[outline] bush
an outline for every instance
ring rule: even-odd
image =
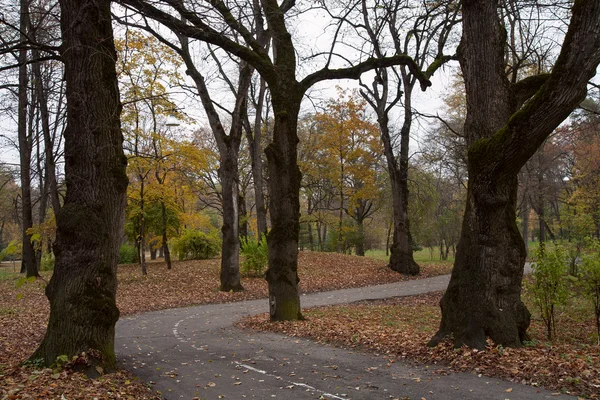
[[[584,295],[592,301],[594,308],[598,338],[597,339],[599,346],[600,344],[600,243],[597,239],[592,241],[591,242],[591,249],[594,251],[588,254],[583,257],[579,276]]]
[[[262,277],[264,268],[268,265],[268,247],[266,238],[264,235],[258,244],[255,240],[246,240],[242,242],[241,251],[244,258],[242,265],[242,273],[247,276]]]
[[[193,230],[186,230],[183,235],[173,241],[173,250],[177,255],[179,260],[190,260],[207,259],[212,258],[218,255],[220,251],[220,240],[216,234],[208,235],[202,232]]]
[[[53,253],[47,253],[42,255],[40,262],[40,270],[43,271],[52,271],[54,270],[55,262],[55,257]]]
[[[120,248],[120,253],[119,264],[131,264],[139,262],[139,255],[136,247],[128,244],[122,244]]]
[[[532,276],[534,281],[531,288],[534,298],[534,303],[539,309],[543,320],[547,329],[547,338],[551,340],[556,331],[555,308],[560,305],[565,304],[568,298],[568,283],[566,277],[568,272],[567,265],[567,257],[564,249],[560,246],[556,245],[546,247],[542,243],[536,251],[536,261],[532,266],[533,271]]]

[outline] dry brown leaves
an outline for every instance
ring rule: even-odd
[[[44,294],[44,286],[51,276],[45,272],[42,280],[16,288],[16,276],[0,275],[0,399],[37,398],[59,398],[63,395],[69,399],[86,398],[114,398],[153,399],[160,398],[144,384],[125,371],[104,375],[98,379],[87,379],[82,373],[75,373],[69,370],[36,369],[32,366],[20,366],[36,348],[41,340],[45,331],[49,310],[48,302]],[[199,304],[230,302],[267,297],[267,284],[263,278],[243,278],[243,284],[246,290],[239,293],[224,293],[219,291],[219,277],[220,259],[203,261],[176,262],[170,272],[162,262],[151,262],[148,266],[149,275],[143,278],[137,265],[119,266],[118,278],[119,282],[117,301],[122,315]],[[301,252],[299,256],[300,288],[304,293],[394,282],[407,279],[387,269],[384,262],[365,258],[332,254]],[[446,264],[427,264],[419,278],[449,273],[451,265]]]
[[[267,321],[268,316],[264,314],[245,319],[239,326],[258,330],[278,332],[297,337],[309,337],[320,342],[330,343],[344,347],[365,349],[387,357],[392,362],[399,359],[415,361],[434,366],[441,373],[445,373],[447,365],[453,370],[498,377],[511,381],[548,388],[555,391],[596,398],[600,392],[600,346],[590,345],[589,334],[594,328],[593,316],[586,324],[569,324],[564,319],[559,327],[558,338],[551,344],[545,341],[540,320],[532,320],[531,334],[535,341],[530,345],[516,350],[489,345],[484,352],[466,348],[454,349],[449,341],[431,349],[425,345],[438,328],[440,316],[438,303],[442,293],[415,296],[338,306],[317,308],[302,311],[307,321],[272,323]]]

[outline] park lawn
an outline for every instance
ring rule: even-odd
[[[45,331],[50,307],[44,293],[45,284],[50,278],[51,272],[42,272],[42,279],[16,287],[20,275],[13,273],[11,267],[0,268],[0,398],[60,398],[63,394],[67,399],[110,398],[139,399],[159,399],[158,395],[128,372],[122,370],[93,379],[88,379],[80,373],[74,373],[70,368],[38,369],[31,365],[21,365],[37,347]],[[149,262],[147,278],[142,276],[138,265],[120,265],[118,272],[118,287],[117,302],[122,315],[191,305],[228,302],[250,299],[265,298],[267,294],[267,282],[261,277],[243,277],[244,292],[236,293],[218,292],[220,259],[211,260],[175,262],[171,271],[167,270],[164,262]],[[386,268],[384,261],[363,257],[349,256],[330,253],[300,252],[299,259],[300,288],[304,293],[387,283],[409,279]],[[422,265],[422,274],[412,279],[450,273],[451,264],[433,262]]]
[[[436,333],[441,317],[438,304],[443,292],[414,296],[302,310],[307,321],[269,323],[266,314],[249,317],[241,322],[239,326],[257,330],[277,332],[296,337],[305,337],[346,348],[354,348],[375,353],[387,358],[389,363],[405,360],[427,365],[437,373],[446,374],[451,370],[498,377],[513,382],[548,388],[556,393],[560,392],[591,398],[600,398],[600,353],[591,303],[578,298],[571,299],[569,305],[559,309],[556,339],[549,343],[545,336],[545,327],[529,296],[526,290],[524,299],[533,315],[530,330],[532,341],[522,348],[515,349],[495,346],[491,342],[484,352],[465,348],[455,350],[449,341],[434,348],[428,348],[425,343]]]

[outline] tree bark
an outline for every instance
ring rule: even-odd
[[[455,346],[466,345],[481,349],[486,346],[486,337],[503,346],[520,346],[527,336],[526,331],[530,322],[530,314],[521,300],[521,285],[526,254],[523,240],[516,225],[517,173],[551,133],[585,97],[587,83],[594,75],[600,59],[600,3],[593,0],[575,1],[571,21],[559,56],[551,74],[511,84],[505,76],[504,54],[506,35],[497,16],[498,0],[469,0],[463,2],[463,34],[459,49],[461,67],[465,81],[467,100],[467,114],[465,132],[469,148],[468,161],[469,176],[466,208],[454,267],[448,288],[441,301],[442,319],[439,331],[429,343],[434,345],[452,333]]]
[[[204,77],[198,70],[193,62],[189,52],[188,38],[180,35],[181,53],[187,68],[187,73],[194,81],[201,101],[208,118],[211,129],[217,143],[220,159],[220,166],[218,172],[221,183],[222,191],[223,227],[222,225],[223,240],[221,254],[220,291],[243,291],[239,266],[240,239],[239,234],[239,181],[238,160],[244,121],[247,117],[247,96],[253,70],[247,63],[242,62],[240,67],[238,87],[235,93],[236,99],[229,136],[225,131],[206,86]]]
[[[297,162],[297,121],[303,93],[292,86],[287,90],[271,88],[275,115],[273,141],[266,149],[269,172],[271,230],[267,236],[269,251],[269,267],[266,272],[269,292],[270,317],[272,321],[294,320],[302,318],[298,288],[298,246],[300,210],[299,197],[301,175]]]
[[[167,265],[167,269],[170,270],[172,269],[172,264],[170,250],[168,244],[168,238],[167,234],[168,222],[165,202],[162,198],[160,202],[161,206],[161,210],[162,232],[162,245],[165,261]]]
[[[239,220],[239,237],[244,240],[247,240],[248,236],[248,214],[246,205],[245,196],[241,192],[238,196]]]
[[[364,235],[364,223],[362,219],[360,219],[357,223],[357,231],[358,237],[356,245],[356,255],[359,256],[365,256]]]
[[[239,208],[238,203],[239,199],[238,178],[238,149],[229,148],[227,153],[221,153],[220,160],[220,166],[218,171],[221,182],[222,190],[223,223],[222,227],[223,239],[221,260],[220,287],[220,291],[243,291],[240,274],[239,265],[239,252],[240,248],[239,229]]]
[[[406,126],[406,120],[401,131],[401,151],[400,162],[398,163],[393,152],[389,131],[387,115],[381,115],[379,119],[382,140],[384,145],[384,153],[386,157],[387,165],[391,183],[393,211],[393,230],[392,243],[390,247],[390,259],[388,267],[397,272],[408,275],[417,275],[420,271],[419,265],[414,261],[412,243],[412,237],[410,233],[408,213],[408,143],[410,132],[410,125]],[[412,119],[412,115],[404,117]]]
[[[57,237],[54,247],[56,258],[54,273],[45,291],[50,303],[50,316],[46,333],[43,340],[31,359],[42,359],[45,365],[52,365],[58,356],[65,355],[69,358],[85,351],[91,362],[108,370],[115,368],[114,327],[119,315],[115,297],[117,285],[116,268],[119,255],[120,236],[123,228],[126,190],[128,181],[125,171],[127,161],[122,148],[123,138],[120,127],[120,105],[115,65],[116,55],[113,40],[109,0],[61,0],[62,59],[65,65],[65,76],[67,88],[67,125],[64,135],[66,197],[57,219]]]
[[[146,250],[146,243],[145,239],[146,235],[145,207],[145,178],[142,173],[137,175],[140,179],[140,213],[141,217],[140,228],[140,236],[139,240],[140,256],[139,260],[141,268],[142,275],[147,276],[147,268],[145,252]],[[136,150],[137,153],[137,147]]]
[[[527,195],[525,195],[523,200],[521,216],[522,222],[522,234],[525,250],[526,256],[529,251],[528,243],[529,239],[529,216],[530,210],[529,205],[527,199]]]
[[[249,144],[249,148],[251,161],[251,166],[255,196],[255,204],[257,219],[258,243],[261,239],[267,232],[267,221],[264,195],[263,174],[263,166],[261,142],[262,130],[262,111],[264,106],[264,102],[266,90],[266,82],[261,77],[258,98],[255,109],[256,114],[255,116],[254,127],[252,131],[247,130],[247,139]]]
[[[20,161],[21,197],[22,239],[22,256],[21,273],[26,273],[26,277],[34,277],[38,276],[38,272],[33,243],[31,241],[31,235],[26,232],[33,226],[32,200],[31,197],[31,165],[32,139],[27,133],[28,83],[29,83],[27,65],[27,50],[24,48],[19,51],[18,59],[20,64],[19,72],[18,107],[18,137]],[[21,41],[25,44],[27,36],[28,0],[21,0],[20,5],[20,11],[21,15],[20,19]]]

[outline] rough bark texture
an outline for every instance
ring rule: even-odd
[[[239,211],[238,202],[239,198],[238,179],[238,149],[230,149],[230,152],[221,155],[220,159],[219,176],[221,181],[222,191],[223,224],[222,227],[223,239],[221,255],[220,288],[221,291],[242,291],[243,287],[241,283],[239,264],[240,241],[239,236]]]
[[[301,175],[297,162],[297,119],[303,94],[293,87],[288,90],[272,91],[275,117],[273,142],[266,149],[269,170],[271,230],[267,236],[269,251],[269,267],[266,273],[269,291],[270,318],[275,321],[294,320],[301,318],[300,302],[298,287],[298,249],[300,209],[299,198]]]
[[[29,81],[28,76],[28,72],[26,63],[27,59],[27,50],[22,48],[19,52],[19,84],[18,107],[18,137],[20,161],[21,201],[22,233],[22,256],[21,273],[26,273],[27,277],[38,276],[37,266],[34,249],[31,239],[31,235],[26,231],[33,226],[33,222],[31,192],[31,164],[32,142],[31,137],[28,137],[27,131],[28,85]],[[28,0],[21,0],[20,6],[21,16],[20,28],[21,30],[21,41],[26,42],[28,4]]]
[[[595,0],[580,0],[575,2],[572,19],[559,57],[549,78],[542,81],[537,91],[532,92],[533,97],[521,107],[518,97],[519,82],[510,85],[505,75],[503,55],[506,37],[496,14],[498,0],[465,0],[463,4],[463,35],[460,46],[460,61],[465,83],[467,99],[467,113],[465,132],[469,148],[468,157],[469,178],[466,209],[454,268],[449,286],[441,302],[442,318],[439,331],[429,344],[435,345],[443,338],[452,334],[456,346],[466,345],[483,349],[487,336],[500,345],[519,346],[525,338],[531,317],[520,297],[525,255],[525,248],[516,223],[517,173],[548,136],[585,97],[587,81],[594,76],[600,57],[600,3]]]
[[[66,198],[57,219],[57,236],[54,248],[56,257],[54,273],[46,289],[51,308],[47,331],[42,342],[32,358],[42,359],[45,365],[52,365],[59,355],[71,356],[82,352],[97,356],[93,359],[107,370],[115,367],[114,340],[114,326],[119,317],[115,298],[117,285],[116,268],[119,255],[120,236],[123,228],[126,189],[128,182],[125,172],[126,162],[122,147],[123,139],[120,127],[120,104],[115,66],[116,54],[113,41],[109,0],[61,0],[61,29],[63,37],[62,55],[65,66],[65,76],[67,88],[67,127],[65,131],[65,160]]]

